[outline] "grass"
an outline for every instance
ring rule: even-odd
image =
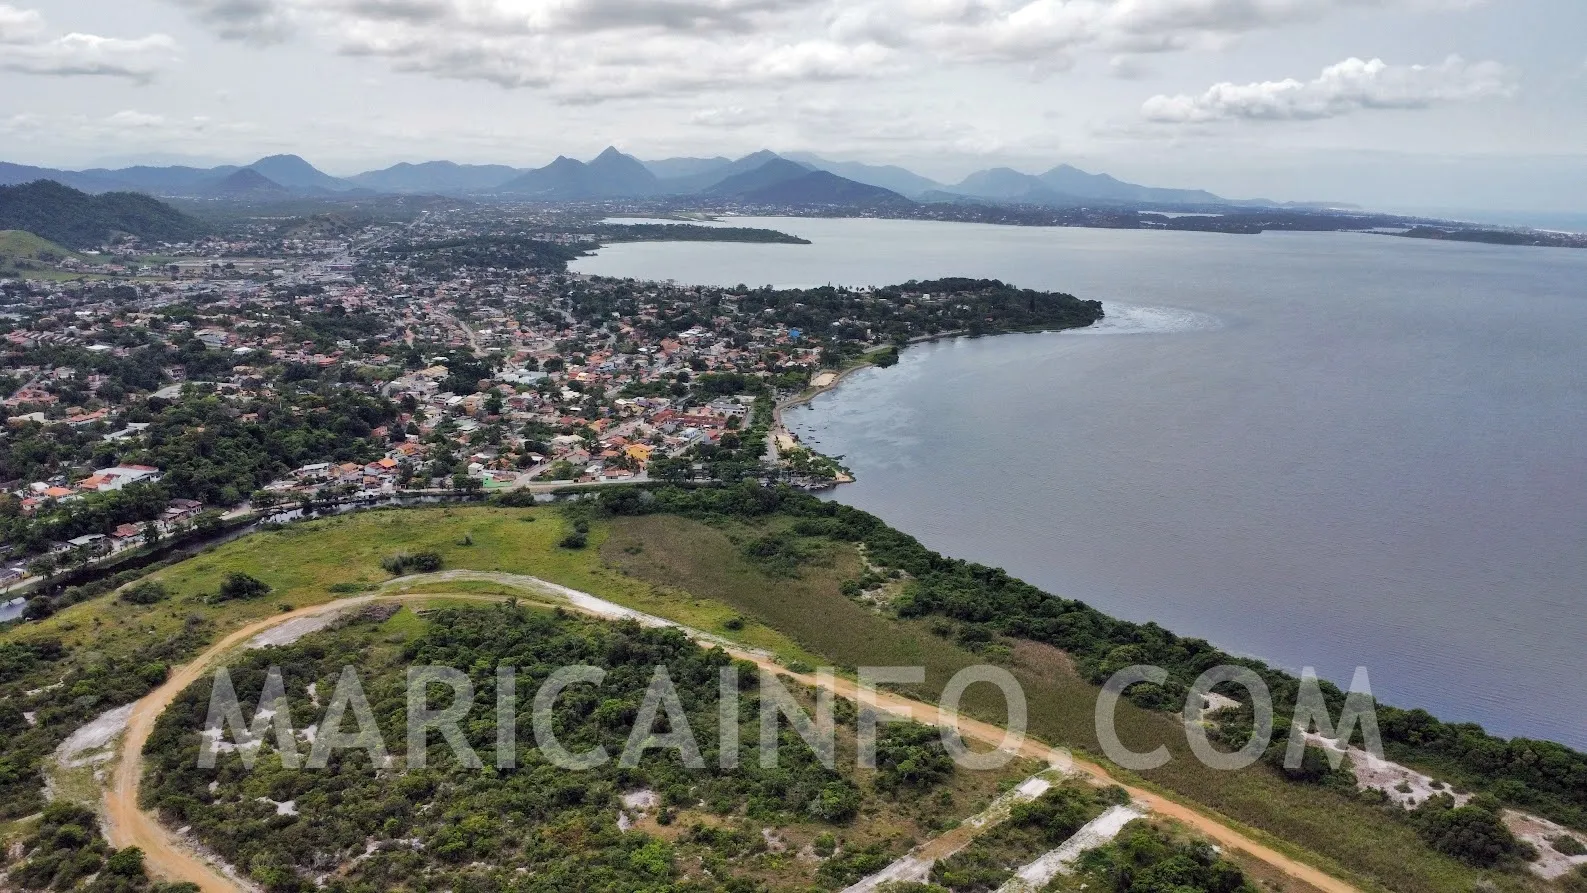
[[[789,635],[802,646],[840,667],[923,665],[927,681],[912,692],[932,700],[953,672],[989,658],[964,649],[921,622],[901,622],[841,595],[840,584],[863,573],[860,557],[847,546],[837,546],[824,562],[801,567],[797,579],[766,575],[742,554],[741,544],[772,529],[732,523],[714,526],[675,517],[616,518],[603,550],[603,557],[642,579],[681,587],[695,595],[711,597]],[[1212,771],[1193,758],[1180,723],[1167,715],[1142,710],[1124,702],[1116,713],[1119,736],[1131,749],[1145,752],[1165,744],[1174,758],[1166,767],[1139,776],[1119,775],[1221,815],[1257,838],[1370,889],[1415,893],[1468,893],[1483,879],[1506,891],[1547,889],[1533,876],[1477,871],[1428,850],[1407,824],[1350,797],[1326,789],[1290,784],[1261,766],[1235,773]],[[1096,688],[1077,676],[1061,651],[1024,642],[1002,661],[1022,684],[1030,705],[1030,732],[1038,738],[1092,755],[1100,753],[1095,731]],[[965,712],[997,722],[1005,714],[999,695],[978,685],[964,699]]]
[[[189,622],[201,623],[210,639],[281,610],[344,598],[330,589],[339,584],[378,584],[390,579],[379,561],[396,552],[436,551],[448,568],[533,575],[766,650],[789,662],[838,667],[923,665],[927,681],[911,692],[932,699],[954,672],[977,663],[1001,662],[1021,681],[1030,705],[1032,735],[1095,755],[1095,688],[1077,676],[1061,651],[1026,642],[994,655],[967,650],[925,621],[902,622],[843,595],[839,585],[864,573],[863,558],[849,545],[817,541],[815,557],[801,564],[793,576],[770,574],[743,554],[744,542],[787,526],[787,521],[713,526],[674,517],[623,518],[593,526],[586,550],[566,550],[557,545],[568,528],[552,508],[437,507],[340,516],[252,535],[151,575],[173,591],[171,600],[148,607],[126,605],[108,596],[77,605],[43,622],[0,631],[0,641],[57,636],[73,649],[68,662],[90,662],[105,654],[128,653],[153,640],[175,636]],[[1467,893],[1485,879],[1504,892],[1549,889],[1530,875],[1478,872],[1430,851],[1403,822],[1338,792],[1287,783],[1263,768],[1230,774],[1208,770],[1192,757],[1177,721],[1123,703],[1118,713],[1118,731],[1127,745],[1144,752],[1163,742],[1175,757],[1166,767],[1142,775],[1138,781],[1221,814],[1262,839],[1371,889],[1423,893]],[[273,588],[257,601],[210,605],[203,601],[232,572],[250,573]],[[1004,719],[1002,697],[987,686],[974,686],[964,700],[965,711],[993,722]],[[497,584],[454,582],[414,588],[444,601],[447,595],[515,594]],[[406,609],[387,621],[388,642],[403,643],[422,633],[428,620]],[[29,685],[53,683],[42,671]]]

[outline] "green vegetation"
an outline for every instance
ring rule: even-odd
[[[30,277],[51,269],[62,260],[69,258],[81,258],[77,254],[48,240],[22,230],[2,230],[0,234],[0,277],[15,276]]]
[[[778,653],[789,666],[923,665],[927,682],[904,689],[932,699],[957,669],[989,660],[1007,665],[1022,683],[1032,704],[1031,731],[1041,738],[1095,752],[1093,713],[1097,689],[1084,678],[1086,647],[1066,652],[1026,639],[1006,637],[994,623],[947,615],[897,616],[914,594],[943,580],[966,579],[989,596],[1009,589],[993,572],[934,555],[854,510],[783,491],[749,486],[700,491],[626,488],[584,499],[572,519],[559,510],[468,507],[381,511],[316,521],[255,535],[150,575],[169,595],[150,607],[104,597],[63,610],[43,622],[0,630],[0,681],[0,721],[20,734],[0,734],[0,778],[0,817],[36,813],[38,762],[74,727],[145,692],[150,684],[139,672],[153,664],[177,665],[225,631],[278,611],[278,603],[296,607],[367,589],[388,577],[380,562],[394,553],[436,552],[447,567],[531,574]],[[1321,855],[1312,859],[1370,889],[1388,888],[1401,893],[1467,893],[1480,881],[1508,892],[1535,889],[1538,882],[1503,865],[1481,872],[1430,847],[1405,812],[1360,795],[1348,786],[1291,783],[1266,765],[1235,774],[1207,770],[1192,759],[1176,719],[1125,700],[1117,711],[1120,735],[1136,751],[1167,744],[1175,759],[1145,780],[1282,840]],[[745,554],[746,545],[770,535],[783,536],[804,559],[786,577]],[[269,598],[212,605],[206,601],[232,573],[248,574],[273,588]],[[888,855],[850,839],[823,868],[828,873],[857,870]],[[410,590],[437,598],[465,592],[516,594],[510,588],[481,582],[430,584]],[[1002,720],[1002,700],[975,687],[966,695],[965,709],[984,720]],[[586,549],[558,548],[579,520],[588,524]],[[842,584],[866,580],[867,599],[845,596]],[[22,710],[37,712],[41,725],[23,730]],[[1143,643],[1152,627],[1135,627]],[[23,695],[61,682],[62,688]]]
[[[1574,835],[1562,834],[1549,839],[1550,846],[1558,852],[1567,856],[1575,857],[1587,855],[1587,845]]]
[[[794,492],[747,487],[695,491],[609,492],[597,497],[616,518],[605,558],[637,576],[721,601],[759,623],[783,632],[839,668],[863,665],[924,665],[926,683],[901,689],[933,700],[956,670],[986,660],[1008,661],[1031,702],[1031,732],[1046,740],[1098,754],[1094,716],[1097,687],[1088,681],[1087,654],[1106,654],[1126,643],[1105,638],[1111,631],[1149,653],[1162,628],[1114,621],[1082,604],[1039,594],[1083,634],[1093,629],[1101,641],[1080,640],[1061,651],[1019,636],[1005,638],[996,609],[996,593],[1030,589],[1001,571],[943,558],[861,512]],[[1237,773],[1210,770],[1191,754],[1179,718],[1124,700],[1117,711],[1118,732],[1128,747],[1142,753],[1166,745],[1173,760],[1142,779],[1316,855],[1309,858],[1370,888],[1467,893],[1478,880],[1505,890],[1531,889],[1532,878],[1509,869],[1480,873],[1427,847],[1403,809],[1384,807],[1379,798],[1356,793],[1353,784],[1294,784],[1265,764]],[[779,529],[793,532],[830,556],[821,563],[802,565],[795,579],[769,575],[741,553],[744,544]],[[976,615],[917,614],[909,598],[927,587],[949,583],[984,600]],[[884,589],[891,604],[879,609],[843,594],[842,583],[875,576],[901,575]],[[972,688],[964,709],[985,720],[1000,721],[1004,709],[1000,697],[980,698]],[[1040,624],[1049,609],[1037,605],[1015,615],[1011,623]],[[1198,659],[1220,662],[1213,649]],[[700,519],[691,525],[665,513]]]
[[[880,773],[853,770],[856,710],[840,710],[837,769],[827,769],[785,720],[779,733],[779,765],[764,769],[750,751],[734,770],[719,767],[719,675],[734,663],[723,651],[703,649],[676,631],[591,621],[504,604],[492,608],[440,609],[417,631],[392,608],[378,608],[292,646],[247,653],[233,664],[230,675],[242,704],[257,705],[268,666],[281,667],[299,725],[313,722],[309,684],[327,699],[346,666],[356,666],[391,758],[408,768],[394,779],[377,770],[364,750],[337,751],[326,770],[284,771],[273,741],[262,745],[254,770],[245,771],[236,752],[224,755],[214,771],[195,768],[211,692],[208,679],[187,690],[160,720],[146,750],[151,764],[144,799],[169,824],[191,826],[197,837],[271,893],[312,889],[311,875],[341,865],[328,890],[353,891],[405,888],[494,889],[510,881],[516,891],[726,891],[844,886],[860,876],[858,862],[814,864],[777,853],[824,836],[891,857],[989,792],[996,778],[958,778],[931,728],[888,726],[879,744]],[[490,768],[466,769],[437,733],[428,741],[426,768],[416,769],[406,745],[406,669],[410,664],[458,667],[468,671],[480,708],[464,723],[469,744]],[[618,764],[657,664],[666,666],[707,769],[688,769],[677,748],[650,747],[636,766]],[[601,746],[613,759],[588,771],[570,772],[550,764],[534,744],[530,694],[559,666],[594,665],[606,670],[604,682],[570,688],[556,701],[553,726],[562,745],[575,754]],[[496,666],[518,667],[517,768],[496,769]],[[739,668],[738,740],[756,742],[760,727],[760,679],[751,666]],[[807,711],[814,699],[802,690],[795,695]],[[438,688],[431,703],[445,703],[450,695]],[[633,829],[618,824],[625,811]]]
[[[1136,821],[1127,826],[1115,841],[1107,846],[1090,851],[1082,857],[1077,874],[1057,881],[1059,891],[1086,890],[1104,893],[1257,893],[1257,888],[1247,880],[1238,867],[1223,858],[1208,844],[1191,840],[1143,821]]]
[[[932,866],[931,877],[933,882],[955,893],[992,893],[1010,879],[1015,871],[1063,843],[1106,808],[1104,792],[1084,784],[1071,782],[1052,789],[1032,801],[1015,805],[1008,819],[982,834],[966,848]]]
[[[467,275],[468,270],[478,268],[551,271],[565,269],[567,262],[580,255],[575,249],[519,234],[470,236],[466,238],[421,242],[398,242],[378,253],[386,261],[400,261],[420,273],[432,275]]]
[[[388,557],[381,562],[382,568],[395,577],[411,573],[432,573],[440,570],[444,565],[444,560],[437,552],[426,551],[413,554],[399,554]],[[472,545],[471,538],[468,544]]]
[[[723,242],[806,245],[811,244],[807,239],[768,229],[741,227],[707,226],[696,224],[678,223],[674,224],[597,224],[579,227],[577,232],[592,234],[603,244],[656,241]]]
[[[706,629],[718,629],[736,613],[726,606],[633,580],[601,566],[598,550],[606,535],[600,527],[589,532],[590,550],[568,551],[556,545],[572,527],[548,509],[460,507],[378,511],[303,523],[238,540],[171,567],[151,571],[146,582],[163,590],[167,597],[149,606],[106,594],[112,586],[83,587],[84,595],[59,598],[40,622],[0,627],[0,821],[35,814],[43,806],[40,776],[43,760],[73,731],[105,711],[138,699],[165,678],[166,668],[182,664],[229,630],[277,612],[279,603],[299,607],[367,591],[389,576],[380,565],[395,550],[407,554],[436,552],[447,566],[533,575]],[[779,632],[758,624],[732,636],[748,645],[796,657],[807,655]],[[213,602],[231,574],[243,574],[270,586],[272,597]],[[115,578],[115,585],[137,583],[137,573]],[[474,540],[474,548],[457,545],[465,534]],[[445,591],[467,590],[467,584],[447,584]],[[24,712],[36,714],[37,726],[24,720]]]
[[[24,230],[52,242],[75,247],[96,247],[128,234],[148,242],[172,242],[190,240],[204,233],[205,227],[197,220],[151,197],[136,193],[117,192],[90,195],[52,181],[39,181],[17,186],[0,186],[0,230]]]
[[[1443,794],[1429,798],[1412,813],[1412,819],[1422,837],[1436,850],[1478,867],[1486,867],[1535,859],[1537,855],[1533,848],[1517,839],[1502,822],[1500,805],[1490,797],[1479,797],[1466,806],[1456,807],[1453,795]]]
[[[188,884],[151,883],[144,868],[144,854],[136,848],[112,851],[97,832],[99,817],[90,809],[64,802],[55,802],[45,808],[34,831],[17,845],[21,857],[15,865],[5,865],[11,853],[0,851],[0,880],[5,889],[21,891],[79,891],[83,893],[198,893],[198,887]]]

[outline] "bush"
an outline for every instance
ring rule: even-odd
[[[437,552],[427,551],[410,555],[398,553],[381,561],[381,567],[396,577],[410,572],[431,573],[441,570],[444,565],[442,557]]]
[[[249,600],[261,597],[271,591],[271,587],[261,581],[246,574],[238,572],[232,572],[228,577],[212,600],[217,603],[238,600]]]
[[[121,593],[120,600],[127,603],[137,605],[151,605],[165,600],[170,594],[166,587],[156,582],[146,582],[137,585]]]
[[[559,541],[559,546],[566,549],[577,550],[586,548],[588,541],[587,534],[575,530],[570,532]]]
[[[1452,795],[1437,795],[1426,801],[1412,813],[1412,820],[1423,839],[1434,849],[1475,867],[1484,868],[1515,861],[1536,859],[1537,854],[1532,847],[1516,838],[1503,823],[1498,813],[1497,805],[1488,798],[1478,798],[1466,806],[1456,808]]]
[[[1572,835],[1564,834],[1549,839],[1550,846],[1558,852],[1568,856],[1575,857],[1587,855],[1587,846],[1578,838]]]

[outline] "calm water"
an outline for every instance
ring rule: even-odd
[[[894,369],[865,371],[789,419],[801,436],[846,459],[860,479],[835,497],[875,513],[943,552],[1005,568],[1035,584],[1130,619],[1149,620],[1293,670],[1307,665],[1338,681],[1365,665],[1381,698],[1509,733],[1587,744],[1587,689],[1579,683],[1587,633],[1587,252],[1449,244],[1346,234],[1267,234],[1260,236],[996,227],[889,221],[770,220],[758,222],[811,238],[814,245],[621,244],[579,264],[581,271],[715,284],[879,284],[944,275],[988,276],[1105,301],[1111,318],[1096,332],[966,339],[909,349]]]

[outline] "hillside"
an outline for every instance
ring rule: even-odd
[[[246,198],[259,198],[282,197],[290,195],[290,191],[251,168],[246,168],[235,172],[219,180],[201,187],[202,194],[215,197]]]
[[[910,200],[893,191],[846,179],[826,171],[812,171],[798,177],[742,193],[738,197],[750,203],[803,205],[914,205]]]
[[[136,193],[114,192],[94,196],[51,181],[39,181],[19,186],[0,187],[0,230],[25,230],[62,245],[80,248],[98,246],[119,236],[130,235],[149,242],[185,241],[201,235],[206,229],[201,222],[155,199]]]
[[[810,169],[792,161],[775,156],[757,166],[728,176],[705,190],[706,195],[739,195],[774,186],[798,179],[810,173]]]
[[[69,257],[76,257],[75,252],[28,232],[20,230],[0,230],[0,277],[27,273],[43,269]]]

